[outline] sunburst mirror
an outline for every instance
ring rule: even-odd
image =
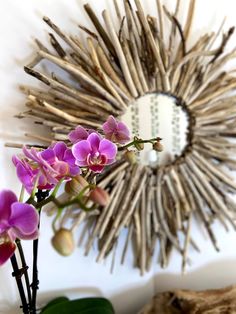
[[[225,53],[225,47],[233,32],[233,27],[224,33],[222,24],[218,32],[205,33],[190,46],[188,42],[190,36],[195,4],[195,0],[188,1],[187,15],[183,24],[179,19],[180,1],[176,0],[175,10],[171,13],[161,2],[157,0],[157,15],[153,16],[145,13],[140,0],[135,0],[132,6],[128,0],[114,1],[116,20],[112,18],[107,10],[103,11],[101,16],[97,16],[89,4],[83,6],[94,27],[90,29],[82,25],[78,25],[85,35],[80,38],[74,34],[69,35],[45,16],[44,20],[54,33],[49,33],[51,48],[47,48],[37,40],[38,49],[35,57],[29,65],[25,67],[26,72],[45,83],[49,88],[39,90],[26,87],[23,88],[28,96],[27,105],[30,109],[20,115],[33,118],[37,123],[49,128],[48,136],[42,139],[47,143],[57,140],[66,140],[68,133],[78,125],[99,130],[110,114],[128,124],[134,136],[149,138],[160,136],[165,150],[160,154],[148,147],[137,156],[139,162],[132,165],[122,158],[97,178],[97,183],[111,194],[111,202],[92,219],[92,228],[87,240],[85,254],[89,253],[94,243],[98,242],[98,261],[104,259],[116,245],[124,228],[128,229],[126,242],[122,257],[123,262],[128,245],[133,244],[134,259],[143,274],[150,268],[155,250],[158,250],[160,264],[163,268],[168,265],[171,250],[175,248],[183,257],[183,270],[188,260],[187,254],[189,245],[198,250],[197,243],[191,233],[191,221],[195,216],[203,224],[214,246],[218,251],[217,241],[211,226],[216,219],[227,229],[230,223],[235,229],[234,215],[236,208],[230,194],[235,193],[236,184],[228,172],[236,167],[234,155],[236,148],[234,140],[236,119],[235,96],[236,79],[233,75],[235,70],[224,71],[225,64],[236,57],[235,50]],[[44,58],[69,73],[70,79],[55,73],[48,75],[36,67]],[[86,214],[81,212],[79,221],[86,220]]]

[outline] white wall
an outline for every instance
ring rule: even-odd
[[[219,240],[221,252],[216,254],[209,241],[194,227],[194,234],[201,246],[202,254],[191,252],[192,265],[184,277],[180,274],[181,259],[177,254],[173,254],[170,266],[165,270],[161,270],[158,266],[154,266],[149,274],[141,278],[138,271],[132,268],[132,260],[130,255],[125,266],[120,266],[118,261],[113,275],[110,275],[110,263],[95,264],[95,252],[85,258],[81,249],[77,249],[73,256],[66,258],[62,258],[55,253],[50,246],[51,228],[49,219],[43,216],[42,228],[40,242],[39,264],[40,278],[40,300],[49,299],[53,295],[59,295],[65,292],[73,297],[78,297],[82,295],[103,295],[110,298],[114,304],[118,314],[132,314],[151,297],[155,290],[159,291],[175,288],[194,288],[198,289],[219,287],[236,283],[236,262],[235,233],[226,234],[220,225],[215,225],[215,231]],[[45,42],[47,26],[41,21],[41,16],[47,15],[68,32],[79,34],[76,23],[90,25],[82,8],[83,0],[26,0],[22,1],[14,0],[8,0],[0,2],[0,37],[1,41],[0,56],[0,182],[0,188],[11,188],[18,194],[20,187],[17,181],[14,169],[11,164],[11,156],[16,150],[4,148],[4,142],[9,141],[20,141],[24,133],[32,130],[33,124],[24,120],[18,120],[12,117],[24,108],[24,97],[19,90],[19,84],[26,84],[33,85],[37,84],[33,79],[25,74],[22,68],[30,59],[34,50],[33,40],[34,36]],[[203,31],[217,29],[224,16],[227,16],[226,27],[234,24],[235,20],[236,2],[232,0],[197,0],[197,7],[193,30],[193,39]],[[17,309],[18,295],[11,274],[10,262],[0,269],[0,313],[8,314],[13,313],[20,313]],[[106,0],[94,1],[89,1],[98,13],[105,7],[111,8],[111,1]],[[154,5],[155,1],[143,1],[147,10],[153,14],[156,10]],[[27,258],[30,258],[30,243],[26,243]],[[183,0],[182,12],[184,16],[184,6],[188,4],[189,0]],[[163,3],[174,3],[170,0]],[[236,42],[235,34],[232,43]]]

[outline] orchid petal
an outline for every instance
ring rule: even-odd
[[[117,153],[117,146],[113,143],[110,141],[106,139],[104,139],[100,142],[99,149],[100,154],[102,154],[106,155],[107,159],[114,159]]]
[[[55,156],[56,158],[54,150],[52,148],[48,148],[43,151],[39,153],[40,157],[45,161],[50,164],[53,164],[51,163],[55,162]]]
[[[80,174],[80,168],[76,165],[75,160],[76,162],[74,155],[73,157],[72,151],[71,149],[67,149],[64,155],[64,161],[68,163],[70,170],[70,175],[72,176],[76,176],[74,175]]]
[[[38,238],[39,236],[39,230],[37,229],[31,233],[30,234],[26,234],[22,233],[19,229],[14,228],[10,228],[12,229],[7,233],[10,233],[12,239],[14,239],[18,238],[22,240],[34,240]]]
[[[72,152],[77,161],[84,161],[87,159],[88,154],[92,153],[91,152],[91,147],[90,143],[86,140],[83,140],[73,145],[72,150]],[[79,164],[77,162],[75,163]]]
[[[55,163],[54,168],[57,171],[59,176],[64,176],[69,174],[69,165],[65,162],[63,161],[59,161]]]
[[[53,150],[56,156],[59,160],[64,160],[64,156],[67,149],[67,145],[63,142],[58,142],[53,146]]]
[[[16,169],[17,176],[26,189],[27,191],[27,192],[31,193],[32,190],[34,185],[34,176],[30,172],[22,163],[18,163]]]
[[[28,150],[26,146],[23,146],[23,150],[22,148],[24,154],[27,158],[32,160],[36,162],[38,162],[38,158],[37,154],[38,152],[33,148],[29,149]]]
[[[1,244],[0,245],[0,266],[4,264],[14,253],[16,246],[13,242],[5,242]]]
[[[67,162],[68,164],[72,166],[73,165],[75,164],[75,158],[72,153],[72,150],[71,149],[67,149],[65,152],[64,156],[63,161]]]
[[[3,220],[8,220],[11,214],[11,205],[15,202],[17,202],[17,198],[15,194],[12,191],[8,190],[4,190],[0,192],[0,219]]]
[[[100,136],[97,133],[93,132],[95,133],[91,133],[88,137],[87,141],[90,143],[91,147],[93,153],[96,153],[98,151],[100,142],[101,140]]]
[[[88,166],[88,162],[87,159],[82,161],[76,160],[76,165],[80,167],[87,167]]]
[[[12,209],[11,214],[9,221],[9,225],[15,229],[13,230],[19,230],[20,233],[27,236],[33,233],[37,230],[39,221],[39,217],[38,213],[32,205],[16,202],[12,204],[11,209]]]
[[[106,122],[103,124],[102,128],[105,134],[110,133],[115,131],[117,127],[117,123],[115,118],[113,116],[109,116]]]
[[[82,140],[86,140],[89,134],[83,127],[79,126],[75,129],[76,130],[71,131],[68,136],[70,141],[74,144],[75,143]]]
[[[104,165],[89,165],[89,170],[90,168],[93,172],[97,173],[101,173],[103,171],[104,167]]]

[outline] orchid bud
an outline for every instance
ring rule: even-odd
[[[110,198],[108,193],[103,189],[99,187],[95,187],[90,193],[89,195],[89,199],[95,203],[102,206],[106,206],[109,202]]]
[[[65,184],[65,190],[68,194],[73,195],[78,195],[79,192],[89,184],[81,175],[77,175],[79,176],[74,177],[69,181]]]
[[[61,228],[56,232],[51,241],[52,245],[57,252],[63,256],[67,256],[71,255],[74,250],[75,246],[73,237],[73,233],[69,230],[64,228]]]
[[[137,158],[135,152],[130,150],[127,150],[124,154],[125,159],[132,165],[136,163],[137,163]]]
[[[138,141],[134,142],[134,145],[137,150],[140,151],[144,149],[144,143],[138,142],[140,140],[136,140]]]
[[[156,141],[158,142],[153,143],[153,150],[154,150],[158,152],[162,152],[164,148],[164,146],[159,142],[161,141]]]

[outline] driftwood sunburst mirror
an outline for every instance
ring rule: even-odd
[[[48,89],[35,90],[27,87],[23,88],[28,95],[27,105],[29,109],[20,116],[30,116],[38,123],[49,128],[48,137],[43,139],[48,143],[55,140],[67,140],[67,134],[79,124],[87,128],[99,129],[110,114],[129,124],[134,136],[150,138],[157,136],[163,138],[164,151],[160,154],[148,147],[138,155],[138,163],[132,165],[122,158],[97,178],[97,183],[111,194],[111,202],[98,215],[92,217],[92,227],[85,246],[87,255],[94,243],[98,241],[98,261],[104,259],[117,244],[123,229],[128,229],[126,242],[122,258],[123,262],[128,245],[133,244],[134,259],[142,274],[150,268],[155,250],[158,250],[160,264],[164,267],[168,265],[171,250],[175,248],[183,257],[183,270],[188,260],[187,254],[189,245],[198,250],[197,243],[191,233],[191,220],[197,216],[205,228],[215,248],[219,250],[212,226],[217,218],[226,230],[230,224],[236,229],[234,218],[236,207],[230,194],[235,193],[236,184],[228,172],[236,168],[236,161],[233,155],[236,151],[235,136],[236,111],[234,90],[236,86],[236,79],[233,75],[234,70],[225,72],[224,68],[227,62],[236,57],[235,50],[225,53],[225,47],[234,30],[230,28],[226,33],[222,33],[223,23],[218,32],[201,35],[191,47],[188,43],[196,0],[188,1],[186,20],[182,23],[179,19],[180,1],[176,0],[176,9],[172,12],[157,0],[157,16],[145,14],[140,0],[135,0],[133,6],[128,0],[114,1],[116,20],[105,9],[99,18],[88,3],[84,8],[94,27],[90,29],[79,25],[84,34],[83,39],[73,35],[68,35],[45,16],[45,21],[53,31],[50,35],[51,50],[36,40],[39,49],[33,61],[25,68],[26,72],[48,85]],[[36,69],[36,65],[44,58],[71,74],[69,81],[55,73],[48,75]],[[86,213],[80,212],[79,221],[86,220]]]

